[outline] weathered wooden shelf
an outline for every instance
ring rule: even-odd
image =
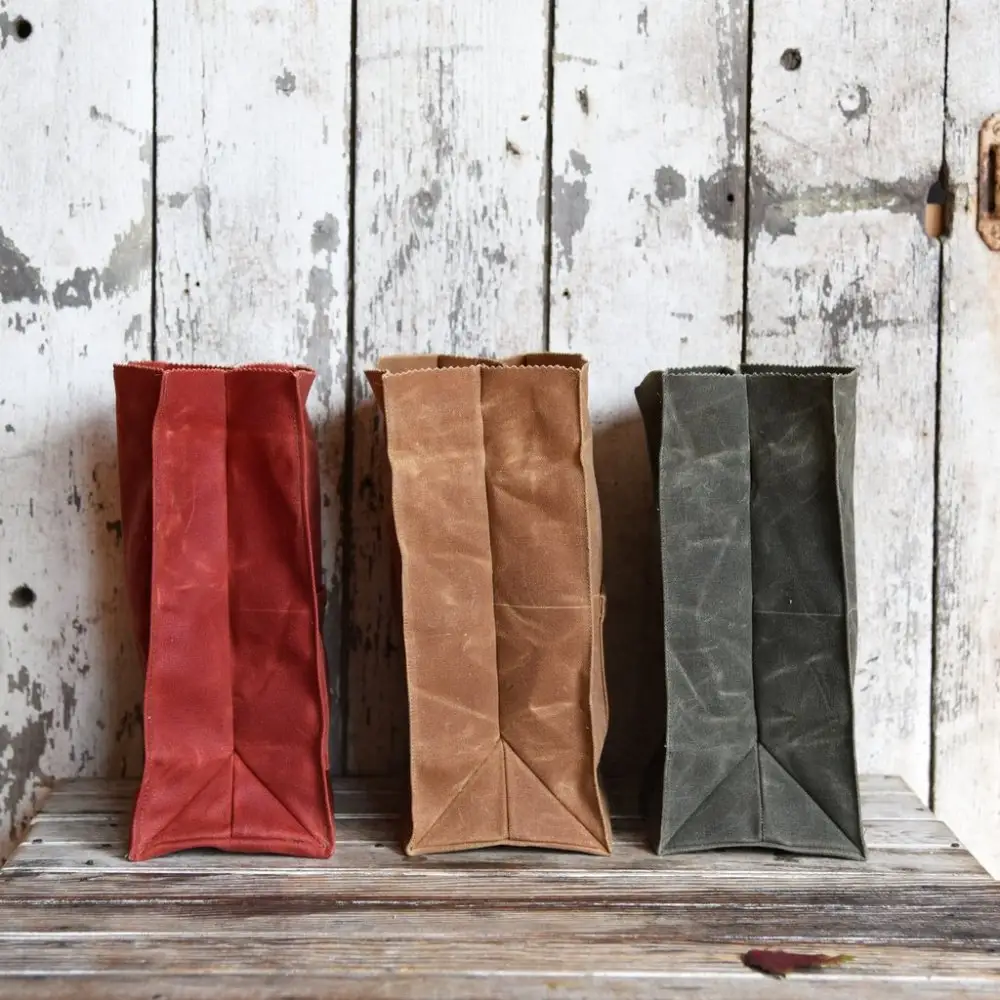
[[[858,998],[945,997],[1000,994],[1000,887],[897,777],[862,778],[863,809],[871,860],[860,863],[742,851],[657,858],[646,848],[637,820],[617,820],[615,853],[609,858],[524,850],[492,850],[419,858],[401,854],[400,792],[384,783],[336,781],[337,853],[328,862],[194,851],[135,865],[125,859],[134,782],[78,780],[58,784],[0,877],[0,997],[154,1000],[376,997],[691,997],[762,998],[804,996]],[[849,965],[777,981],[742,967],[739,955],[752,946],[852,954]]]

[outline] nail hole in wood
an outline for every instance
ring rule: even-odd
[[[732,193],[728,193],[726,197],[727,202],[731,204],[735,202],[735,195]]]
[[[802,56],[800,50],[793,48],[788,48],[783,53],[780,60],[782,67],[788,71],[796,71],[801,67],[802,61]]]
[[[19,41],[27,40],[31,35],[33,31],[33,27],[30,21],[23,17],[18,16],[13,22],[14,34]]]
[[[27,585],[22,585],[17,587],[11,592],[9,600],[9,606],[15,608],[30,608],[35,603],[37,596],[33,590]]]

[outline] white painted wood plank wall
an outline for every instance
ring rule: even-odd
[[[615,784],[634,784],[663,734],[660,594],[652,487],[643,425],[632,393],[647,371],[682,365],[739,364],[741,352],[746,127],[747,5],[741,0],[695,0],[685,3],[642,3],[559,3],[555,25],[551,228],[550,349],[584,353],[591,361],[590,398],[603,527],[607,610],[604,639],[607,677],[613,710],[603,765]]]
[[[339,659],[342,563],[339,502],[343,461],[347,339],[351,28],[351,0],[274,0],[250,10],[239,0],[159,0],[157,21],[156,122],[157,135],[156,356],[161,360],[205,364],[279,360],[308,364],[318,371],[308,407],[316,429],[320,458],[324,568],[328,594],[325,635],[332,663]],[[341,747],[339,686],[332,685],[333,749]]]
[[[382,464],[382,427],[363,374],[383,355],[425,352],[500,356],[543,349],[544,238],[547,116],[548,13],[546,0],[505,0],[503,4],[448,0],[371,0],[358,6],[355,222],[355,318],[352,362],[356,404],[349,504],[349,624],[346,665],[348,766],[352,772],[373,774],[406,767],[407,719],[400,624],[391,602],[387,473]]]
[[[920,0],[886,13],[860,1],[753,0],[661,0],[610,5],[588,0],[378,2],[353,3],[277,0],[245,8],[234,0],[119,0],[83,7],[60,0],[0,0],[0,345],[0,631],[0,856],[33,809],[36,785],[47,775],[138,773],[140,679],[122,599],[110,364],[127,356],[213,362],[279,357],[315,365],[321,375],[311,403],[323,451],[328,623],[337,762],[355,772],[397,770],[405,755],[405,710],[397,624],[390,609],[380,432],[362,370],[390,351],[512,353],[546,346],[589,354],[607,555],[609,673],[619,709],[607,748],[613,772],[645,752],[643,663],[651,663],[650,485],[631,389],[650,367],[739,360],[852,361],[863,365],[858,494],[862,623],[858,726],[863,768],[901,773],[925,797],[932,789],[948,822],[999,871],[1000,782],[997,606],[1000,584],[991,536],[998,503],[996,457],[1000,265],[974,236],[974,131],[1000,101],[990,0],[951,0],[947,147],[959,209],[945,252],[939,457],[937,658],[933,654],[935,446],[940,248],[921,232],[922,201],[943,155],[946,0]],[[31,38],[16,40],[16,16],[32,21]],[[781,65],[790,48],[802,58],[797,70]]]
[[[41,776],[134,772],[141,760],[141,670],[134,651],[122,580],[111,365],[120,359],[149,357],[151,329],[150,300],[152,117],[152,2],[78,4],[70,0],[49,0],[16,6],[0,0],[0,510],[0,860],[34,804]],[[29,38],[18,40],[18,16],[33,28]]]
[[[986,117],[1000,113],[1000,19],[993,0],[951,0],[946,111],[946,154],[955,191],[955,223],[944,254],[941,354],[939,536],[937,663],[934,708],[934,744],[935,806],[992,871],[1000,877],[1000,558],[997,533],[1000,520],[1000,254],[989,251],[975,230],[980,200],[977,182],[978,133]]]
[[[751,111],[752,207],[749,237],[747,358],[753,362],[860,366],[855,495],[858,547],[859,644],[856,683],[859,768],[900,774],[923,797],[929,790],[934,501],[934,442],[939,246],[923,233],[924,200],[940,166],[946,0],[915,0],[876,17],[869,0],[755,0]]]

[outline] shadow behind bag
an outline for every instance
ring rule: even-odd
[[[128,591],[146,672],[144,703],[144,770],[131,830],[130,859],[141,860],[196,846],[325,858],[333,850],[333,828],[328,781],[328,713],[324,655],[320,630],[324,602],[319,555],[320,536],[316,448],[304,404],[315,375],[310,369],[263,365],[226,369],[149,363],[115,366],[115,379],[123,533]]]
[[[852,687],[857,639],[853,498],[856,373],[853,369],[804,369],[745,366],[740,372],[718,369],[653,372],[637,389],[653,466],[661,544],[666,696],[665,754],[649,795],[653,845],[660,854],[722,847],[757,846],[855,859],[864,857],[854,749]]]
[[[502,362],[434,356],[388,358],[368,376],[385,417],[394,525],[401,565],[401,594],[410,722],[412,833],[406,853],[418,854],[497,845],[528,845],[604,854],[610,851],[610,830],[596,771],[608,724],[602,648],[601,540],[584,360],[577,356],[539,354]]]

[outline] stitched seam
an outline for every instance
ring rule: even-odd
[[[853,649],[851,639],[851,622],[852,608],[849,602],[851,591],[848,582],[849,567],[844,528],[844,507],[846,500],[843,495],[840,471],[840,450],[841,446],[839,430],[838,380],[830,379],[833,422],[834,450],[834,469],[840,543],[841,565],[844,596],[844,625],[848,671],[847,699],[849,710],[849,730],[852,764],[854,807],[857,818],[862,854],[864,853],[864,827],[861,816],[856,745],[854,739],[855,714],[854,705],[854,683],[856,660],[857,625],[855,623],[855,643]],[[855,577],[853,613],[857,615],[857,590]],[[856,528],[855,524],[854,548],[856,553]]]
[[[245,769],[249,772],[258,783],[282,808],[289,817],[313,840],[322,843],[325,847],[327,842],[322,838],[317,836],[289,807],[260,776],[249,764],[242,755],[234,754],[234,768],[237,757]]]
[[[672,832],[669,838],[672,842],[698,811],[731,776],[743,763],[749,756],[757,751],[757,744],[748,749],[702,797],[697,804],[678,826]],[[668,749],[667,755],[669,759],[670,752]]]
[[[753,705],[755,729],[755,753],[758,808],[758,840],[764,840],[764,807],[763,784],[760,756],[761,733],[756,665],[754,661],[754,605],[753,514],[752,502],[754,474],[752,439],[750,387],[744,376],[744,385],[746,397],[747,413],[748,495],[747,497],[750,562],[750,606],[749,610],[751,670]]]
[[[145,659],[145,675],[143,689],[143,772],[131,827],[133,832],[142,827],[142,819],[146,812],[146,801],[148,793],[146,781],[146,766],[150,759],[150,749],[152,745],[150,718],[148,708],[154,677],[153,669],[154,626],[159,633],[159,616],[153,616],[154,606],[152,584],[152,578],[156,572],[158,546],[156,540],[156,533],[152,526],[156,525],[159,490],[157,486],[157,475],[158,471],[157,424],[167,391],[168,381],[162,374],[157,383],[158,400],[151,429],[150,444],[151,457],[150,464],[150,599],[150,620]]]
[[[177,817],[181,815],[192,803],[218,775],[227,762],[224,757],[220,765],[211,770],[208,777],[198,786],[197,791],[190,795],[178,809],[172,813],[168,820],[160,824],[155,833],[143,837],[142,841],[147,844],[157,840],[164,831],[176,821]]]
[[[309,612],[313,622],[311,633],[311,658],[320,706],[320,745],[321,771],[320,780],[324,810],[324,824],[332,837],[334,833],[332,825],[332,807],[328,775],[329,769],[329,707],[326,687],[327,683],[325,649],[321,641],[322,623],[319,610],[318,591],[322,581],[315,576],[317,570],[312,531],[311,520],[313,512],[312,497],[308,489],[311,455],[307,447],[305,423],[308,419],[305,409],[305,398],[301,395],[298,378],[293,374],[296,404],[293,416],[299,472],[299,485],[297,505],[302,531],[305,564],[308,569],[311,599]]]
[[[455,803],[467,786],[478,774],[495,753],[498,746],[503,744],[499,738],[490,748],[483,758],[461,783],[454,794],[442,808],[434,819],[425,829],[421,836],[420,841],[425,840],[444,815]],[[411,837],[411,848],[416,848],[420,842],[414,842]]]
[[[583,485],[584,513],[587,547],[586,569],[587,573],[587,591],[591,604],[588,620],[590,637],[587,711],[590,736],[591,762],[591,774],[598,815],[605,843],[610,845],[611,833],[600,786],[599,773],[600,756],[594,723],[593,690],[595,683],[595,658],[597,653],[596,644],[603,643],[603,625],[599,635],[594,625],[594,582],[592,578],[592,563],[594,556],[594,532],[592,528],[595,512],[592,508],[592,498],[588,473],[588,466],[584,452],[588,439],[591,447],[590,459],[593,463],[593,430],[589,422],[589,368],[585,364],[581,369],[576,382],[576,402],[580,442],[577,454]],[[591,466],[594,489],[596,494],[596,472]],[[601,651],[601,670],[603,675],[604,668],[602,644]],[[605,740],[608,721],[605,711]],[[586,433],[589,428],[590,433],[589,440]],[[600,541],[603,547],[603,534]],[[597,529],[602,530],[598,522]]]
[[[480,420],[483,450],[483,478],[485,511],[487,520],[487,534],[490,556],[490,572],[493,606],[493,636],[494,666],[497,688],[497,737],[502,749],[502,768],[504,817],[503,826],[505,838],[510,839],[510,797],[506,753],[503,749],[504,739],[501,725],[503,716],[502,706],[503,696],[500,674],[500,662],[498,646],[496,606],[495,598],[497,590],[493,544],[493,522],[490,507],[490,494],[485,417],[483,402],[483,369],[479,369],[479,406],[478,411]]]
[[[817,808],[844,837],[854,846],[854,842],[851,837],[841,826],[803,786],[801,783],[777,757],[774,752],[765,744],[760,744],[774,763],[792,780]]]
[[[224,500],[226,507],[226,550],[227,558],[226,581],[227,614],[229,638],[228,649],[228,663],[230,675],[230,744],[231,750],[230,773],[230,838],[234,838],[235,824],[235,781],[236,731],[233,606],[232,593],[232,555],[231,546],[232,532],[230,518],[231,467],[229,443],[229,374],[223,373],[224,404],[224,444],[223,448],[226,485]]]
[[[566,804],[533,768],[524,757],[509,743],[503,741],[507,748],[549,793],[552,797],[578,825],[586,831],[596,842],[600,843],[600,837],[593,832]]]
[[[407,712],[409,740],[409,774],[411,790],[417,788],[417,774],[415,746],[414,700],[410,694],[415,688],[413,673],[413,658],[409,655],[411,632],[406,584],[407,580],[408,560],[404,556],[403,547],[399,539],[398,526],[399,521],[396,489],[392,481],[393,453],[392,449],[393,421],[390,416],[392,410],[388,394],[383,386],[382,407],[384,430],[386,463],[388,467],[392,541],[390,547],[394,544],[399,550],[399,606],[404,652],[403,658],[407,692]],[[411,825],[413,818],[413,806],[411,793]],[[413,833],[411,828],[411,843]]]

